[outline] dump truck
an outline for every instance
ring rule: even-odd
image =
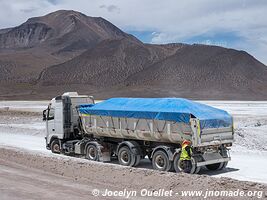
[[[185,140],[191,141],[192,147],[191,163],[192,163],[191,173],[198,173],[202,166],[210,170],[220,170],[225,168],[230,158],[229,151],[234,139],[233,118],[226,111],[186,99],[180,98],[112,98],[101,102],[95,103],[93,97],[85,95],[79,95],[75,92],[69,92],[54,98],[50,102],[46,110],[43,111],[43,119],[46,123],[46,147],[54,153],[59,153],[88,159],[93,161],[108,162],[117,159],[121,165],[128,166],[137,166],[142,159],[150,159],[154,169],[162,171],[167,171],[174,170],[181,173],[182,169],[180,158],[181,150],[181,143]]]

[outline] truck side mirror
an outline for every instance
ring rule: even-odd
[[[46,121],[47,120],[46,113],[47,110],[44,110],[43,113],[43,121]]]

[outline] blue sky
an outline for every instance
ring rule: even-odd
[[[190,44],[197,43],[227,47],[246,51],[262,62],[267,65],[267,0],[226,0],[222,1],[208,0],[168,0],[164,1],[160,0],[71,0],[0,0],[0,28],[4,28],[19,25],[31,17],[43,15],[56,10],[63,9],[74,10],[79,11],[89,16],[100,16],[108,20],[123,30],[134,35],[145,43],[168,43],[181,42]]]
[[[244,39],[233,32],[220,32],[218,33],[214,33],[210,34],[208,33],[200,35],[190,37],[179,40],[169,41],[166,43],[171,42],[175,42],[179,43],[179,42],[183,43],[194,44],[198,44],[213,45],[220,46],[228,48],[230,48],[236,44],[237,43],[241,43]],[[152,41],[156,33],[155,31],[131,31],[124,30],[133,35],[142,41],[146,43],[156,43]]]
[[[125,30],[128,33],[133,35],[143,42],[147,43],[151,43],[153,36],[154,31],[139,31]]]

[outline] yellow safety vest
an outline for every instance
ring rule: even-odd
[[[182,147],[182,152],[181,150],[180,160],[191,160],[191,158],[188,154],[188,153],[185,148],[189,145],[185,145],[183,146]],[[192,150],[190,147],[190,152],[192,156]]]

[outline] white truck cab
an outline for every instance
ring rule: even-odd
[[[94,104],[94,100],[92,96],[80,95],[76,92],[67,92],[60,96],[53,98],[49,104],[47,109],[43,111],[43,120],[46,121],[46,145],[47,149],[51,149],[51,141],[55,138],[60,139],[54,141],[59,141],[65,139],[77,138],[77,134],[79,134],[79,121],[78,112],[76,106],[83,104]],[[61,145],[59,142],[58,147]]]

